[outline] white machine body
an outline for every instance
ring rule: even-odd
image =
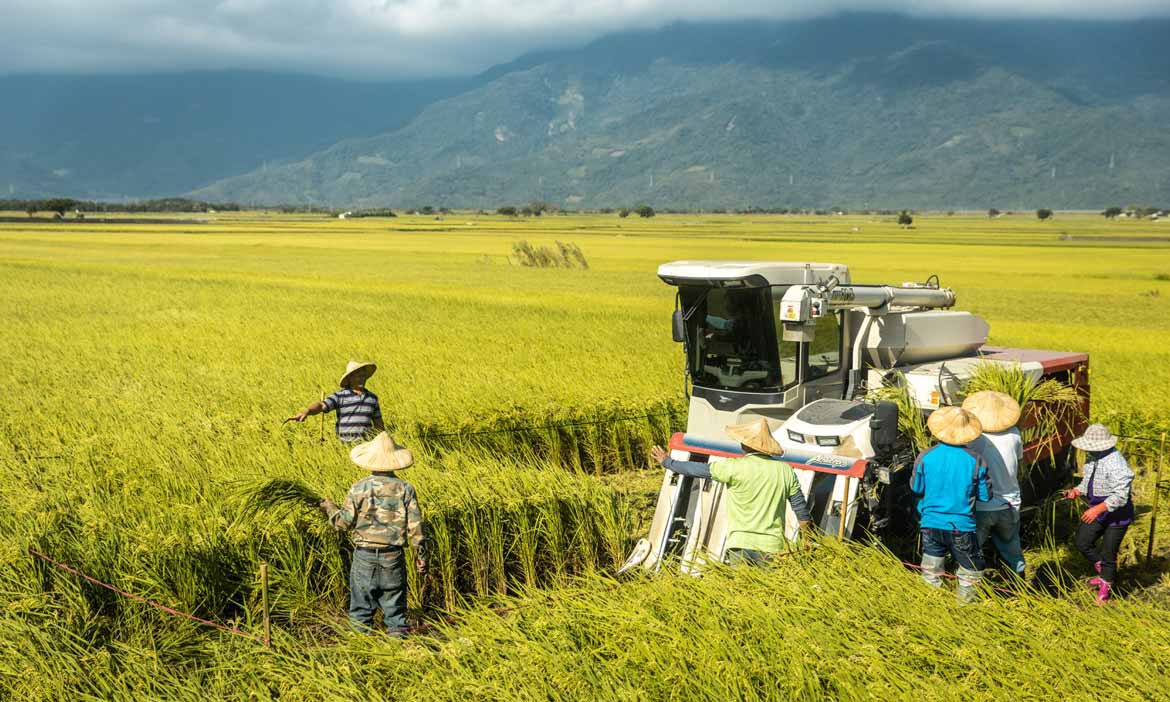
[[[903,377],[911,395],[924,411],[961,401],[961,386],[981,362],[1016,364],[1037,378],[1045,373],[1045,364],[1016,355],[987,353],[989,323],[972,313],[951,310],[956,301],[954,292],[935,283],[904,283],[900,286],[852,284],[847,266],[831,263],[722,261],[677,261],[660,266],[658,277],[680,290],[674,321],[675,339],[684,344],[692,389],[686,433],[672,438],[672,455],[679,460],[722,460],[739,452],[725,434],[725,426],[766,418],[785,453],[780,458],[794,466],[815,521],[825,533],[846,538],[853,532],[865,466],[878,452],[871,435],[872,403],[863,401],[870,391]],[[658,568],[666,557],[678,557],[685,572],[698,572],[706,561],[723,559],[727,532],[723,484],[666,471],[650,533],[624,567]],[[786,532],[797,539],[795,519],[789,508]]]

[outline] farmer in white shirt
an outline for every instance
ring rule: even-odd
[[[975,508],[977,538],[981,549],[990,537],[1002,559],[1021,577],[1025,572],[1025,563],[1019,535],[1021,495],[1018,479],[1019,464],[1023,457],[1023,444],[1020,432],[1016,427],[1021,415],[1021,408],[1014,399],[1003,393],[992,391],[981,391],[968,396],[962,404],[962,408],[975,415],[983,428],[983,434],[969,444],[969,448],[977,452],[986,463],[992,487],[992,498],[985,502],[977,502]]]

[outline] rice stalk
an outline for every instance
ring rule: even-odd
[[[1055,452],[1062,435],[1068,432],[1078,417],[1083,399],[1078,389],[1052,378],[1036,379],[1025,372],[1019,364],[1008,365],[999,363],[984,362],[976,365],[971,376],[963,385],[964,396],[981,391],[998,391],[1011,397],[1021,406],[1022,416],[1019,426],[1024,445],[1037,444],[1039,453],[1047,453],[1051,460],[1056,460]]]
[[[883,386],[870,392],[869,398],[873,400],[894,402],[898,409],[898,427],[901,434],[909,438],[917,451],[924,451],[932,445],[932,439],[926,424],[922,408],[913,397],[904,374],[896,370],[891,378],[888,378]]]
[[[250,517],[255,517],[264,512],[274,512],[286,516],[308,510],[315,510],[323,498],[302,481],[277,478],[261,482],[240,482],[229,497],[241,505],[245,514]]]

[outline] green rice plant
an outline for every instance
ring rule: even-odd
[[[1141,623],[1165,620],[1165,606],[1127,593],[1112,608],[1095,608],[1070,587],[1085,568],[1059,532],[1030,549],[1028,560],[1050,565],[1057,600],[1030,594],[962,610],[869,551],[785,565],[776,575],[736,569],[692,578],[633,578],[617,586],[603,575],[624,557],[654,504],[641,490],[646,450],[686,424],[681,354],[666,328],[674,294],[652,272],[668,260],[726,258],[731,237],[738,258],[837,260],[861,282],[892,282],[936,269],[958,294],[960,306],[988,319],[996,345],[1088,351],[1092,357],[1092,416],[1124,435],[1150,436],[1170,429],[1162,397],[1170,383],[1170,297],[1140,297],[1164,267],[1164,242],[1086,240],[1113,235],[1090,217],[1063,219],[1076,245],[1056,241],[1027,217],[948,217],[911,234],[868,218],[664,215],[638,222],[582,215],[498,222],[468,214],[477,234],[439,232],[417,217],[382,223],[240,214],[188,233],[176,224],[112,228],[72,222],[51,231],[0,224],[0,326],[0,388],[19,405],[0,419],[0,699],[212,699],[383,698],[387,689],[419,690],[443,698],[974,699],[1160,698],[1166,634]],[[380,362],[370,388],[381,395],[386,420],[419,459],[405,476],[419,488],[430,542],[428,574],[411,575],[410,608],[419,617],[471,608],[461,623],[407,646],[343,635],[349,541],[320,518],[312,492],[338,500],[360,476],[325,426],[278,423],[331,386],[350,355]],[[132,602],[28,557],[30,545],[102,579],[175,608],[258,631],[257,565],[270,564],[276,632],[272,651]],[[563,271],[502,265],[512,240],[577,240],[590,250],[588,284]],[[471,579],[464,513],[478,514],[488,596],[481,599]],[[1135,494],[1148,505],[1152,481],[1149,444],[1130,441],[1123,448],[1140,475]],[[498,601],[502,581],[510,592],[555,585],[508,605],[533,604],[503,618],[479,604]],[[1127,537],[1124,552],[1142,551],[1147,512]],[[1085,651],[1084,631],[1125,631],[1131,638],[1097,637]],[[300,484],[270,487],[253,500],[236,492],[274,481]],[[1155,237],[1154,225],[1133,222],[1127,238]],[[1077,650],[1080,676],[1067,675],[1069,650]],[[1002,660],[1021,661],[1012,676],[1002,676]],[[1157,545],[1169,537],[1163,513]],[[861,227],[844,242],[839,227]],[[1124,586],[1136,586],[1127,560]]]
[[[481,518],[482,514],[478,509],[469,506],[463,510],[459,517],[463,527],[462,531],[466,538],[463,544],[463,553],[470,568],[471,583],[475,593],[482,598],[491,594],[491,587],[490,552],[496,545],[490,543],[487,536],[481,528]]]
[[[99,654],[57,622],[0,609],[0,673],[13,698],[35,700],[69,695],[106,699],[163,698],[182,702],[209,699],[377,699],[388,689],[424,691],[428,699],[592,699],[913,700],[994,700],[1006,698],[1079,700],[1163,698],[1163,664],[1170,652],[1170,636],[1159,623],[1169,612],[1160,601],[1119,599],[1108,607],[1092,606],[1092,594],[1078,583],[1055,584],[1051,589],[1021,587],[1009,596],[987,591],[976,606],[958,605],[950,588],[932,589],[885,551],[830,542],[767,567],[711,567],[700,577],[668,573],[617,581],[599,574],[578,578],[554,590],[535,590],[505,602],[505,608],[475,606],[406,643],[381,638],[342,635],[330,645],[307,645],[278,630],[272,651],[260,652],[255,644],[220,635],[179,634],[158,649],[147,637],[133,635]],[[1126,635],[1098,636],[1086,647],[1086,634],[1105,630]],[[1003,675],[1004,661],[1012,661],[1012,676]]]
[[[674,401],[656,401],[629,403],[609,401],[568,407],[560,406],[532,410],[517,406],[497,408],[489,416],[469,417],[456,424],[416,420],[399,424],[402,438],[438,457],[450,451],[477,450],[512,455],[527,455],[537,460],[554,463],[567,469],[592,472],[597,475],[642,467],[648,449],[666,435],[685,426],[685,411]]]
[[[431,547],[428,556],[431,572],[428,581],[433,582],[435,602],[439,608],[450,611],[456,607],[458,602],[458,593],[456,580],[457,568],[457,557],[454,536],[446,514],[438,513],[428,517],[428,535]],[[417,599],[413,607],[422,608],[421,587],[411,589],[411,595]]]
[[[513,581],[515,585],[531,588],[537,586],[538,571],[537,567],[539,542],[539,535],[531,506],[525,505],[515,512],[513,541],[510,550],[518,560],[519,574]]]

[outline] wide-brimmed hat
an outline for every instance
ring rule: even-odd
[[[1077,448],[1086,451],[1103,451],[1115,447],[1119,438],[1112,434],[1108,428],[1101,424],[1092,424],[1085,431],[1083,435],[1072,440],[1072,445]]]
[[[378,369],[376,364],[372,362],[365,362],[349,361],[346,368],[345,372],[339,381],[340,387],[349,387],[350,382],[354,376],[363,371],[367,380]]]
[[[350,452],[350,457],[353,463],[359,467],[375,472],[400,470],[410,467],[413,463],[413,454],[407,449],[399,446],[389,434],[383,431],[373,439],[355,446]]]
[[[783,453],[783,449],[773,436],[768,421],[762,418],[756,421],[742,424],[725,426],[725,430],[727,434],[742,444],[752,449],[768,455],[779,455]]]
[[[1001,432],[1015,426],[1019,421],[1021,414],[1020,405],[1010,396],[1001,392],[988,390],[974,393],[966,397],[962,404],[962,408],[974,415],[979,421],[983,432]]]
[[[980,436],[983,431],[979,420],[974,414],[956,406],[947,406],[935,410],[928,419],[927,424],[932,435],[942,442],[953,445],[966,445]]]

